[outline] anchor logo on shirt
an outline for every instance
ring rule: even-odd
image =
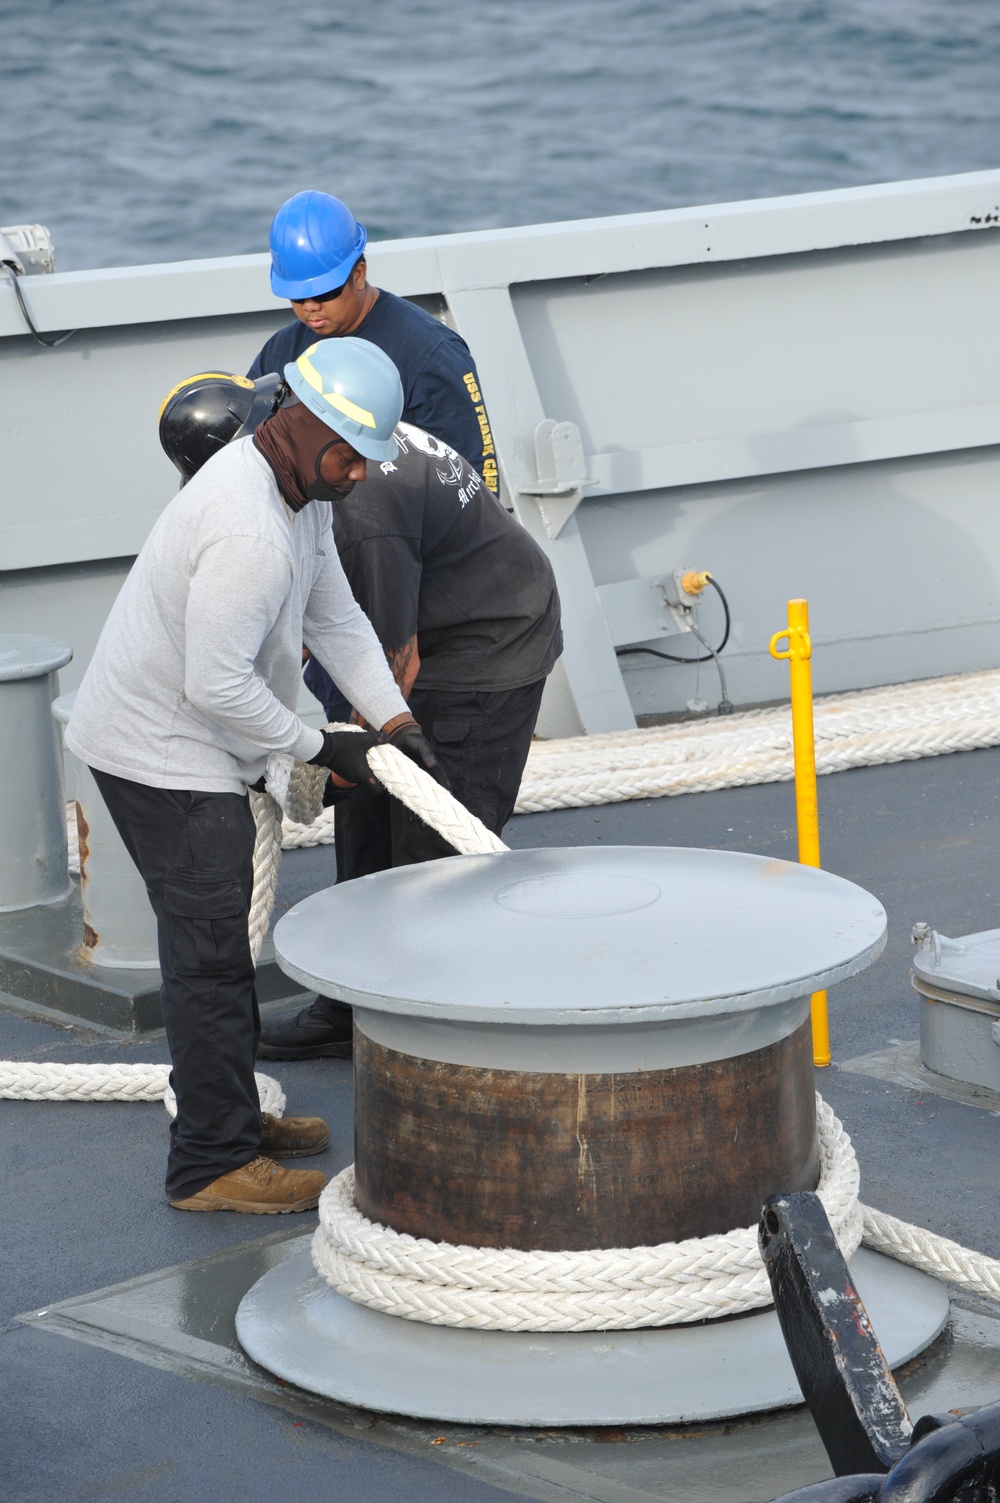
[[[462,462],[458,455],[451,449],[445,448],[442,457],[447,459],[449,466],[449,472],[437,467],[436,473],[441,482],[446,485],[460,485],[462,478]]]

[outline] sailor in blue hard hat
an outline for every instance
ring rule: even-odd
[[[246,374],[253,382],[271,373],[281,374],[316,340],[349,336],[366,339],[387,354],[400,374],[403,392],[402,418],[455,450],[485,481],[488,488],[497,495],[499,479],[494,442],[476,366],[467,345],[457,333],[413,303],[368,283],[365,255],[368,234],[345,203],[327,193],[313,190],[296,193],[275,214],[270,233],[271,287],[277,296],[289,298],[297,319],[269,338]],[[314,658],[307,663],[304,679],[332,722],[348,717],[351,704]]]
[[[350,334],[356,329],[378,298],[378,290],[367,285],[364,253],[368,234],[347,206],[338,199],[319,191],[300,192],[281,206],[272,223],[270,234],[271,267],[270,280],[274,295],[289,299],[301,324],[312,333],[313,340]]]
[[[464,340],[452,329],[411,302],[368,283],[365,252],[368,234],[345,203],[329,194],[312,190],[298,193],[281,206],[273,220],[270,233],[271,287],[275,295],[289,299],[297,319],[268,339],[247,373],[250,379],[281,372],[316,340],[351,335],[366,339],[384,351],[399,370],[403,388],[403,421],[415,424],[455,449],[483,478],[495,494],[499,486],[495,448],[475,362]]]

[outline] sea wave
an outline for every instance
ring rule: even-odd
[[[42,221],[54,233],[60,270],[263,250],[271,214],[284,197],[306,186],[320,186],[347,198],[375,238],[630,212],[981,169],[998,162],[1000,15],[994,0],[674,0],[669,6],[636,0],[506,0],[502,6],[456,6],[446,0],[374,0],[350,9],[313,1],[281,7],[268,0],[180,0],[155,8],[145,0],[0,0],[0,85],[6,146],[0,166],[0,222]]]

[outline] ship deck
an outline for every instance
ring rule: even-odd
[[[0,1467],[7,1497],[26,1503],[114,1498],[291,1503],[314,1497],[476,1503],[493,1498],[728,1503],[763,1500],[831,1473],[805,1408],[704,1427],[601,1431],[506,1431],[417,1422],[316,1399],[270,1377],[241,1354],[233,1329],[236,1306],[249,1285],[313,1228],[315,1217],[188,1216],[169,1209],[161,1196],[168,1118],[157,1105],[2,1103],[5,1253],[0,1371],[5,1437]],[[953,936],[995,927],[1000,889],[1000,751],[982,751],[829,775],[819,788],[824,865],[874,892],[889,912],[889,946],[872,969],[830,993],[833,1068],[817,1072],[817,1084],[850,1131],[859,1154],[865,1201],[990,1254],[1000,1257],[1000,1200],[996,1195],[1000,1101],[959,1089],[943,1093],[915,1066],[918,1008],[908,980],[910,926],[920,919]],[[789,785],[770,786],[517,817],[505,833],[513,847],[604,844],[706,846],[795,858],[794,803]],[[910,1415],[1000,1399],[1000,1307],[957,1295],[945,1334],[900,1376]],[[36,1016],[0,996],[0,1055],[6,1058],[98,1061],[167,1058],[161,1033],[136,1041]],[[334,1174],[352,1158],[351,1069],[345,1061],[267,1064],[283,1082],[293,1112],[323,1114],[332,1124],[332,1149],[315,1164]],[[323,848],[285,854],[278,910],[333,881],[333,853]]]

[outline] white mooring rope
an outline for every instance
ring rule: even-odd
[[[49,1062],[0,1061],[0,1099],[35,1101],[112,1101],[135,1102],[163,1101],[171,1117],[176,1116],[176,1100],[169,1083],[170,1066],[154,1064],[68,1064]],[[255,1076],[262,1110],[276,1117],[283,1116],[286,1098],[280,1083],[272,1077],[259,1072]]]
[[[516,814],[710,791],[794,778],[790,709],[787,705],[661,727],[532,742],[515,810]],[[814,707],[817,774],[1000,745],[1000,669],[817,698]],[[323,771],[286,759],[271,758],[269,784],[283,807],[282,848],[288,850],[334,843],[334,808],[320,808]],[[69,805],[70,863],[77,873],[75,806]],[[287,799],[273,784],[273,771],[281,759],[288,764],[283,776]]]
[[[313,1241],[313,1264],[331,1286],[360,1304],[423,1323],[498,1330],[543,1331],[634,1329],[714,1318],[770,1304],[769,1284],[757,1250],[755,1227],[656,1247],[564,1252],[462,1247],[415,1238],[368,1221],[353,1203],[353,1165],[330,1182],[320,1199],[320,1223]],[[701,725],[571,742],[575,761],[563,774],[574,789],[530,795],[539,809],[600,802],[670,793],[792,776],[780,712],[762,711],[712,724],[712,734],[729,746],[729,783],[714,782],[711,770],[664,771],[663,747],[668,736],[688,748],[673,759],[678,766],[706,755]],[[985,710],[983,700],[1000,698],[1000,671],[834,698],[817,705],[817,753],[825,739],[826,771],[845,766],[1000,744],[1000,709]],[[859,1203],[859,1166],[848,1136],[828,1105],[816,1098],[822,1176],[818,1190],[845,1256],[864,1243],[950,1283],[1000,1301],[1000,1262]],[[256,960],[273,904],[280,853],[281,808],[307,833],[319,813],[324,774],[283,757],[269,760],[267,794],[251,795],[257,828],[249,935]],[[162,1096],[167,1069],[159,1066],[66,1066],[0,1062],[0,1099],[135,1100]],[[465,855],[509,849],[449,794],[392,746],[371,749],[368,761],[384,786]],[[916,690],[909,728],[876,742],[874,720],[885,725],[891,698]],[[952,714],[970,717],[964,733],[954,724],[925,735],[924,717],[932,714],[933,694],[948,696]],[[602,744],[633,767],[613,766],[602,793],[586,763]],[[865,755],[832,749],[839,738],[837,718],[857,738],[868,721]],[[258,1075],[264,1109],[279,1116],[285,1101],[277,1082]],[[754,738],[773,753],[771,773],[758,777],[749,743]],[[545,742],[532,749],[538,766],[546,756]],[[651,780],[642,759],[654,759],[658,771]],[[273,1105],[264,1103],[264,1090],[277,1090]],[[828,716],[823,732],[819,723],[821,705]]]
[[[659,727],[532,743],[514,812],[527,813],[700,792],[793,779],[794,773],[789,705]],[[813,709],[818,774],[1000,745],[1000,670],[990,670],[817,698]],[[283,846],[287,849],[332,842],[333,810],[325,810],[313,824],[300,812],[285,820]]]
[[[515,811],[522,813],[690,793],[793,779],[794,774],[790,706],[781,706],[663,727],[533,743]],[[814,709],[817,774],[1000,745],[1000,669],[817,698]]]

